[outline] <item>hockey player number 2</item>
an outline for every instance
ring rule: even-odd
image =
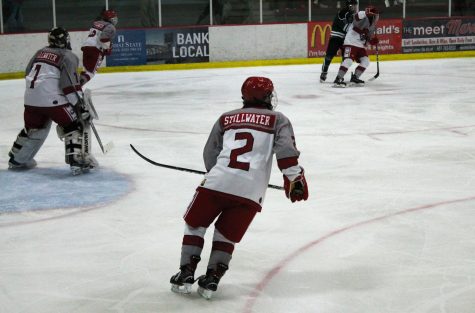
[[[235,140],[246,140],[246,144],[242,147],[238,148],[232,150],[230,154],[230,161],[228,166],[232,168],[240,169],[242,170],[249,171],[250,166],[250,162],[241,162],[237,160],[238,156],[249,152],[252,151],[254,142],[254,138],[251,133],[245,132],[235,133]]]

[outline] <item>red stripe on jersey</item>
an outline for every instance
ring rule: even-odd
[[[100,21],[97,21],[93,23],[93,28],[94,28],[101,31],[105,28],[106,24],[105,24]]]
[[[184,245],[188,245],[197,246],[201,248],[203,248],[204,244],[204,238],[198,236],[190,235],[184,235],[182,243]]]
[[[63,88],[63,91],[65,95],[67,95],[75,92],[76,91],[82,91],[82,89],[80,85],[76,85],[73,87],[74,86],[69,86],[65,88]]]
[[[364,34],[369,30],[367,29],[361,29],[357,27],[354,27],[353,30],[358,33],[360,34]]]
[[[230,129],[243,128],[249,128],[261,130],[268,132],[274,132],[275,125],[276,121],[276,116],[274,115],[254,113],[244,112],[239,112],[239,113],[223,115],[220,119],[220,123],[224,130]]]
[[[212,250],[217,250],[222,251],[227,253],[232,254],[234,250],[234,245],[230,243],[226,242],[218,241],[213,241]]]
[[[280,170],[283,170],[288,168],[294,166],[298,165],[298,157],[288,157],[290,158],[285,158],[277,160],[278,166]]]
[[[38,52],[35,58],[35,62],[41,62],[49,64],[59,68],[62,59],[60,54],[55,53],[50,51],[45,51],[43,50]]]

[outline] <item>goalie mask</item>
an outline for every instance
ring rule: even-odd
[[[273,84],[271,80],[265,77],[248,77],[244,82],[241,89],[243,102],[245,107],[259,106],[272,110],[277,106],[277,99]]]
[[[63,28],[61,27],[58,27],[51,29],[48,35],[48,39],[49,47],[56,48],[60,48],[64,49],[65,48],[71,50],[70,37],[69,33]]]
[[[109,22],[115,26],[118,22],[118,17],[117,13],[113,10],[104,10],[101,15],[102,19],[105,21]]]

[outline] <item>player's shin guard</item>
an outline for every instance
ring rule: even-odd
[[[22,129],[18,135],[8,155],[10,156],[9,165],[9,169],[27,169],[32,168],[36,166],[36,162],[34,159],[34,157],[37,153],[43,144],[48,135],[51,126],[51,122],[48,122],[44,128],[38,129]]]

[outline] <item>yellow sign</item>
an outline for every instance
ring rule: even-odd
[[[316,43],[315,42],[317,38],[316,37],[317,30],[319,30],[321,45],[323,46],[325,45],[326,35],[328,30],[329,35],[331,32],[331,24],[327,24],[323,25],[318,24],[313,27],[311,41],[311,48],[315,48],[316,47]]]

